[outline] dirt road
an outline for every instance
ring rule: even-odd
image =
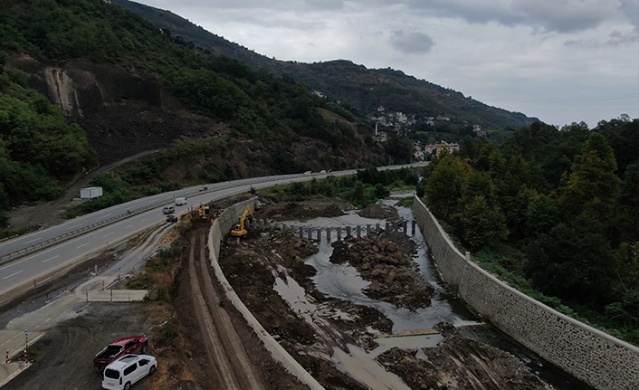
[[[211,384],[214,388],[235,389],[265,389],[251,362],[228,313],[221,305],[222,301],[213,283],[209,270],[206,242],[207,236],[207,230],[199,230],[191,238],[191,245],[188,263],[188,271],[190,280],[192,302],[197,320],[201,333],[201,340],[206,350],[209,363],[209,369],[213,371],[212,375],[219,383]]]

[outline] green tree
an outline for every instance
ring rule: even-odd
[[[462,189],[465,182],[468,171],[468,167],[456,156],[445,154],[441,159],[439,158],[432,171],[426,180],[425,190],[426,196],[426,203],[431,210],[440,217],[447,218],[458,211],[458,204],[462,194]]]
[[[364,186],[362,182],[358,180],[359,181],[356,181],[353,188],[353,192],[352,199],[354,204],[359,205],[363,205],[365,202]]]
[[[598,221],[582,215],[569,224],[565,223],[560,223],[552,228],[548,234],[540,234],[523,247],[528,261],[526,272],[531,279],[536,288],[545,294],[560,297],[566,301],[582,305],[586,305],[600,310],[613,299],[613,292],[610,287],[613,279],[611,264],[613,264],[613,253],[607,240],[601,232],[603,228]]]
[[[493,239],[505,239],[509,233],[505,223],[505,217],[499,208],[489,204],[483,195],[479,195],[471,198],[467,197],[459,216],[460,225],[462,229],[462,234],[464,241],[474,248],[479,248]]]
[[[380,183],[379,183],[374,186],[374,194],[376,198],[381,199],[388,197],[390,195],[390,191],[389,191]]]
[[[531,200],[527,208],[525,225],[527,236],[534,237],[543,234],[548,234],[550,230],[560,222],[560,211],[556,202],[546,195],[538,195]]]
[[[605,223],[609,223],[616,207],[620,189],[620,179],[615,175],[616,163],[613,152],[603,136],[598,133],[592,133],[582,148],[582,153],[576,157],[572,167],[572,172],[569,176],[565,186],[559,190],[560,195],[559,202],[567,218],[572,218],[582,213]]]

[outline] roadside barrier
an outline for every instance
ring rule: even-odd
[[[171,196],[170,198],[166,198],[141,207],[127,210],[123,213],[101,221],[77,229],[61,235],[4,255],[0,259],[0,266],[19,258],[42,250],[98,229],[102,227],[131,217],[136,215],[168,204],[172,204],[175,200],[175,196]],[[228,182],[216,184],[209,187],[203,191],[196,189],[187,193],[182,194],[183,197],[190,197],[223,190],[244,184],[249,185],[262,183],[272,181],[283,180],[280,178],[275,178],[259,179],[252,178],[239,181],[247,181],[247,183],[232,182]],[[291,175],[292,178],[304,175]]]

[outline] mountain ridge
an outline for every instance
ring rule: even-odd
[[[262,55],[207,30],[169,11],[126,0],[113,0],[113,3],[136,13],[172,36],[174,40],[204,52],[227,56],[243,62],[255,69],[260,69],[285,77],[290,77],[321,93],[330,100],[339,102],[357,110],[361,115],[371,117],[380,105],[392,112],[401,112],[423,118],[442,116],[450,117],[451,121],[459,126],[478,125],[492,131],[515,130],[540,120],[521,113],[490,106],[466,96],[462,93],[406,74],[402,71],[389,68],[381,69],[369,69],[345,59],[311,63],[292,61],[281,61]]]

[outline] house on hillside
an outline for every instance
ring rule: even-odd
[[[436,155],[439,156],[446,151],[446,152],[451,154],[455,152],[459,152],[459,145],[455,143],[451,144],[444,142],[436,144],[435,145]]]

